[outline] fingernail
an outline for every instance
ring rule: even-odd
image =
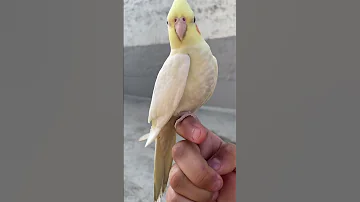
[[[219,170],[221,165],[219,160],[216,158],[212,158],[214,159],[209,160],[208,164],[210,164],[208,165],[216,171]]]
[[[194,141],[198,140],[201,134],[200,133],[200,129],[195,127],[194,127],[192,131],[192,137]]]
[[[214,183],[213,187],[213,191],[217,191],[221,189],[222,185],[222,180],[220,176],[219,176],[215,183]]]
[[[219,193],[220,192],[215,192],[212,197],[212,201],[216,201],[217,197],[218,199]]]

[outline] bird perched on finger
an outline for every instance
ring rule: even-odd
[[[149,112],[148,121],[151,125],[150,132],[139,139],[139,141],[147,140],[145,147],[155,141],[154,170],[154,201],[159,201],[165,191],[167,185],[169,173],[171,168],[173,159],[171,150],[176,142],[176,133],[175,128],[182,120],[188,116],[192,116],[196,117],[195,112],[205,103],[209,100],[213,93],[217,83],[218,73],[218,65],[217,60],[213,55],[209,46],[202,36],[196,23],[196,19],[193,11],[186,0],[174,0],[167,17],[168,33],[171,51],[168,57],[164,63],[157,76],[153,91]]]

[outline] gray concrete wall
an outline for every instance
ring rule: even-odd
[[[134,0],[124,2],[124,10],[125,14],[124,27],[124,94],[146,97],[151,97],[152,92],[158,71],[160,70],[170,51],[170,47],[168,41],[166,22],[166,17],[173,0],[163,1],[165,0],[143,1]],[[217,57],[219,65],[219,75],[218,84],[212,97],[206,105],[227,108],[235,108],[236,95],[236,44],[236,0],[190,1],[188,1],[195,13],[200,31],[209,44],[215,57]]]

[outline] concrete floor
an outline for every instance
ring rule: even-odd
[[[139,142],[138,138],[149,132],[150,126],[147,122],[150,99],[141,98],[125,95],[124,102],[124,140],[125,144],[124,149],[124,180],[125,186],[124,190],[126,202],[148,202],[152,201],[153,195],[153,166],[154,144],[149,145],[146,149],[144,146],[146,142]],[[209,129],[220,136],[226,141],[230,141],[236,144],[236,115],[235,110],[227,110],[204,107],[199,110],[197,115],[204,125]],[[183,139],[178,136],[178,140]]]

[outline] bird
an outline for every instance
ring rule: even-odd
[[[154,167],[154,202],[159,202],[166,189],[170,170],[172,166],[173,159],[172,154],[172,148],[176,143],[176,127],[182,120],[189,116],[197,118],[196,113],[200,107],[206,103],[213,94],[217,83],[218,73],[218,63],[216,58],[213,54],[210,47],[202,35],[196,23],[195,13],[191,8],[187,0],[174,0],[167,16],[167,24],[169,41],[171,50],[169,55],[157,75],[152,95],[148,118],[148,123],[151,123],[150,132],[140,137],[139,141],[146,141],[145,147],[155,141]]]

